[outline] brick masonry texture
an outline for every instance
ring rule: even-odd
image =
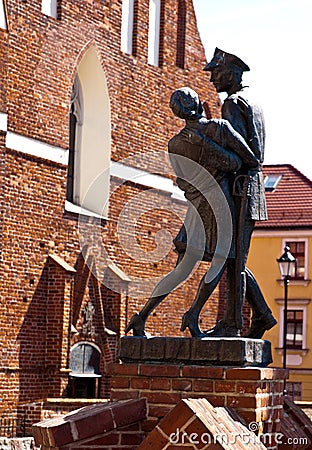
[[[160,419],[164,417],[180,400],[188,398],[205,398],[215,407],[229,407],[234,409],[247,424],[257,422],[258,432],[280,432],[280,421],[283,416],[283,394],[284,379],[288,373],[282,369],[262,368],[230,368],[218,367],[136,364],[116,364],[111,367],[112,378],[111,385],[111,400],[147,398],[149,408],[148,418],[145,425],[147,430],[154,428]]]
[[[65,397],[69,396],[68,376],[71,345],[83,341],[91,341],[101,350],[100,368],[102,375],[100,397],[109,397],[108,364],[115,359],[117,338],[132,314],[143,305],[147,298],[127,294],[127,288],[120,294],[100,284],[90,271],[82,257],[79,239],[78,215],[65,211],[67,166],[6,147],[6,132],[0,132],[0,172],[1,190],[0,203],[1,257],[0,374],[1,390],[0,415],[20,414],[17,405],[52,397]],[[72,85],[79,65],[90,46],[95,49],[107,82],[111,117],[112,160],[118,161],[146,150],[166,151],[168,141],[183,125],[173,117],[168,105],[169,95],[178,87],[189,85],[199,93],[213,117],[220,117],[220,102],[203,68],[205,61],[204,51],[198,34],[192,0],[186,0],[184,69],[176,66],[178,2],[174,0],[163,1],[161,31],[162,37],[160,67],[153,67],[147,63],[148,0],[138,0],[136,4],[136,37],[135,56],[121,53],[120,46],[122,0],[62,0],[58,2],[58,19],[41,14],[41,1],[7,0],[8,31],[0,30],[0,112],[7,114],[8,131],[67,150],[69,146],[69,110]],[[143,186],[127,182],[114,195],[110,202],[109,219],[101,221],[101,236],[113,261],[127,267],[137,276],[162,276],[175,266],[176,256],[172,249],[162,262],[140,265],[124,252],[118,240],[117,221],[122,207],[130,197],[143,191]],[[180,320],[193,298],[200,278],[208,266],[202,263],[199,269],[184,286],[175,291],[151,318],[147,330],[156,335],[180,335]],[[180,225],[186,206],[177,200],[174,204],[167,194],[159,194],[164,208],[175,209],[177,214],[156,210],[142,217],[136,231],[136,239],[144,251],[154,249],[156,231],[167,227],[174,237]],[[201,317],[203,329],[213,326],[222,313],[225,292],[217,289],[208,303]],[[96,312],[90,333],[85,333],[82,311],[90,301]],[[141,157],[139,167],[159,169],[157,161]],[[68,271],[64,264],[59,264],[48,255],[56,255],[77,271]],[[107,334],[107,328],[117,334]]]
[[[197,33],[192,3],[188,1],[187,8],[185,70],[179,69],[174,64],[177,5],[174,1],[165,2],[163,27],[164,39],[162,68],[147,65],[147,41],[148,1],[138,1],[138,16],[137,57],[120,53],[121,1],[60,1],[61,17],[58,21],[41,13],[41,1],[32,2],[7,1],[9,32],[1,31],[0,50],[1,63],[0,92],[0,110],[8,113],[8,130],[64,148],[68,148],[68,112],[71,89],[76,70],[87,48],[92,44],[96,47],[107,81],[111,105],[112,135],[112,158],[118,160],[145,149],[166,149],[167,141],[182,124],[173,119],[168,107],[168,98],[173,89],[182,85],[191,85],[207,100],[214,115],[219,113],[218,100],[202,70],[205,59],[203,49]],[[67,373],[70,344],[86,338],[79,334],[70,341],[69,330],[73,313],[77,319],[76,328],[81,331],[80,311],[88,300],[84,294],[73,296],[79,289],[81,270],[76,277],[56,268],[53,276],[47,257],[52,252],[61,256],[70,264],[79,268],[79,247],[77,217],[64,212],[67,167],[6,149],[2,138],[1,189],[2,271],[1,301],[3,305],[1,319],[2,393],[1,410],[8,412],[15,409],[17,403],[49,396],[66,396]],[[135,299],[124,299],[119,295],[102,289],[104,306],[107,319],[118,331],[123,328],[131,312],[141,304]],[[165,311],[168,321],[158,320],[164,310],[151,323],[152,330],[162,333],[178,329],[180,318],[185,308],[180,298],[193,296],[195,281],[168,301]],[[111,243],[112,251],[116,253],[114,234],[119,211],[129,193],[120,192],[111,204],[110,225],[103,224],[105,239]],[[98,343],[104,354],[107,343],[101,324],[97,324],[94,335],[88,338]],[[162,270],[166,272],[173,266],[175,257],[172,252]],[[141,235],[145,236],[151,224],[143,221]],[[179,314],[170,306],[179,299],[180,306]],[[209,316],[215,321],[217,312],[214,305]],[[159,214],[155,222],[153,233],[159,226]],[[139,192],[140,185],[127,188]],[[149,273],[155,272],[155,267],[149,267]],[[181,225],[175,221],[175,231]],[[114,354],[114,341],[111,345]]]
[[[147,410],[146,399],[140,399],[108,403],[105,405],[101,404],[89,406],[60,417],[49,419],[34,425],[32,430],[35,438],[36,444],[40,445],[44,448],[59,448],[62,450],[68,449],[98,448],[102,449],[107,448],[125,449],[137,447],[145,437],[145,433],[140,426],[140,422],[146,418]]]
[[[151,449],[158,450],[167,449],[170,442],[169,448],[181,448],[201,449],[206,448],[227,449],[245,449],[247,444],[249,449],[265,450],[266,448],[260,441],[256,442],[254,433],[241,423],[240,417],[230,408],[219,407],[215,408],[205,399],[187,399],[181,400],[148,436],[138,448],[138,450],[146,450]],[[218,437],[220,440],[213,440]],[[228,441],[224,438],[227,437]]]
[[[283,382],[288,372],[281,369],[261,369],[257,368],[229,369],[218,367],[209,368],[200,366],[184,367],[141,364],[122,364],[110,366],[113,377],[112,390],[125,395],[132,387],[138,391],[137,398],[110,402],[88,406],[65,415],[48,419],[34,425],[33,430],[36,442],[43,450],[104,449],[108,450],[133,449],[175,449],[179,448],[198,449],[210,448],[234,450],[249,448],[275,450],[295,448],[288,444],[292,441],[299,450],[307,450],[311,447],[312,426],[308,417],[289,398],[282,396]],[[213,404],[214,398],[210,394],[223,395],[224,403],[218,406]],[[173,391],[188,394],[179,398]],[[163,402],[167,403],[167,409],[161,407]],[[255,415],[250,419],[252,411]],[[257,410],[262,411],[259,416]]]

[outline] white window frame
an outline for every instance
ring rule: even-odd
[[[134,14],[134,0],[123,0],[122,7],[122,13],[121,36],[121,51],[127,54],[132,54],[133,50],[133,36]]]
[[[50,16],[54,18],[57,18],[57,0],[42,0],[42,13],[48,16]]]
[[[308,305],[311,301],[309,299],[305,300],[301,300],[289,300],[287,305],[287,309],[292,310],[298,310],[303,311],[303,332],[302,349],[287,349],[287,351],[295,353],[299,353],[303,351],[307,350],[307,313]],[[280,349],[283,348],[283,340],[284,318],[284,300],[277,299],[277,303],[280,305],[279,318],[279,335],[278,340],[279,344],[278,345]]]
[[[304,237],[299,238],[295,237],[290,237],[288,238],[283,238],[281,251],[283,254],[286,243],[287,242],[304,242],[305,244],[305,251],[304,272],[304,279],[300,280],[296,279],[291,281],[292,284],[300,284],[306,282],[308,279],[308,255],[309,251],[308,246],[308,238]]]
[[[150,0],[149,7],[149,19],[148,42],[148,64],[158,67],[159,65],[160,38],[160,27],[161,5],[161,0]]]
[[[7,30],[8,27],[7,26],[6,8],[4,1],[5,0],[1,0],[3,1],[0,1],[0,28],[6,30]]]
[[[280,174],[270,174],[266,176],[264,180],[264,186],[266,191],[271,192],[275,190],[280,181],[282,177],[282,175]],[[270,184],[268,186],[267,184],[270,180]],[[274,180],[273,182],[272,184],[272,180]]]

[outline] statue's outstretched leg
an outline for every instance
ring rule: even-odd
[[[175,269],[167,275],[158,283],[149,299],[139,313],[134,314],[130,320],[128,325],[125,330],[125,334],[132,330],[133,330],[133,335],[138,336],[146,336],[145,329],[145,324],[148,317],[152,312],[167,296],[171,292],[178,287],[179,284],[186,280],[186,279],[191,273],[198,259],[198,255],[190,253],[186,254],[179,254],[179,255]]]
[[[201,331],[198,324],[199,315],[202,309],[210,296],[213,292],[220,280],[226,266],[223,267],[214,279],[208,283],[205,282],[206,273],[202,278],[199,285],[194,301],[190,308],[184,315],[182,319],[181,330],[182,332],[188,327],[190,332],[193,337],[206,337],[206,334]]]

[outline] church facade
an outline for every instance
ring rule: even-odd
[[[20,405],[46,398],[85,397],[106,397],[109,391],[108,364],[115,360],[117,340],[132,314],[144,304],[154,284],[174,267],[176,259],[171,240],[180,228],[185,212],[185,202],[176,190],[173,174],[167,159],[167,142],[184,124],[174,117],[168,105],[172,90],[188,85],[199,93],[208,115],[220,116],[219,100],[203,69],[205,57],[191,0],[35,0],[31,2],[16,0],[0,0],[0,171],[1,283],[0,350],[1,415],[14,414]],[[205,266],[199,268],[187,283],[170,295],[149,321],[148,330],[154,334],[180,335],[180,320],[193,297]],[[217,321],[219,296],[218,290],[202,315],[202,327],[210,327]]]

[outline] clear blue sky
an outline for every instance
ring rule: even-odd
[[[235,54],[243,59],[250,67],[252,71],[244,74],[244,84],[251,86],[264,111],[266,123],[267,137],[265,163],[270,164],[291,163],[312,180],[312,140],[308,133],[312,128],[312,63],[312,0],[193,0],[200,34],[208,60],[212,57],[215,47]]]

